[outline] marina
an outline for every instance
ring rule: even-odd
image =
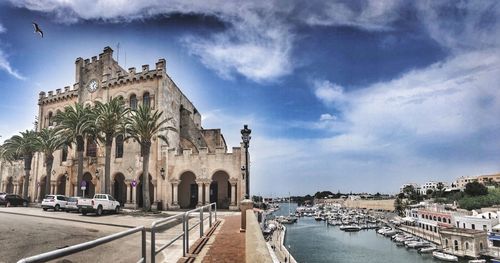
[[[436,253],[433,257],[433,252],[437,249],[434,245],[409,234],[399,234],[395,237],[396,232],[389,228],[385,229],[386,235],[379,233],[375,230],[367,229],[356,231],[342,231],[339,226],[330,226],[323,220],[317,221],[314,216],[298,217],[297,223],[293,224],[287,224],[284,242],[285,246],[297,262],[315,262],[319,263],[334,262],[352,263],[363,262],[383,263],[390,262],[418,263],[421,262],[447,262],[436,258]],[[279,210],[275,211],[276,216],[282,216],[286,217],[288,213],[288,203],[282,203]],[[290,206],[290,211],[295,211],[297,205],[292,203]],[[459,262],[464,263],[469,261],[465,259],[459,259],[451,262]],[[438,254],[442,258],[446,258],[446,254],[444,255]],[[384,228],[377,230],[383,232]],[[392,240],[390,236],[394,236]]]

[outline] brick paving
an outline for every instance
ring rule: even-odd
[[[245,262],[245,232],[239,232],[240,226],[240,215],[234,215],[225,217],[219,232],[216,234],[214,242],[210,246],[202,262],[211,263],[228,263],[232,262],[243,263]]]

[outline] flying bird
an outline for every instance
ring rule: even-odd
[[[32,22],[32,23],[34,27],[34,33],[36,33],[40,34],[40,35],[43,39],[43,32],[40,28],[38,24],[34,22]]]

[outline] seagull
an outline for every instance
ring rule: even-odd
[[[34,22],[32,22],[32,23],[34,27],[34,31],[35,29],[34,33],[39,33],[42,38],[43,38],[43,32],[40,28],[38,24]]]

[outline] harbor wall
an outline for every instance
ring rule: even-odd
[[[247,210],[246,217],[245,250],[246,262],[253,262],[272,263],[273,261],[267,245],[262,234],[260,226],[254,213],[250,212],[252,210]]]
[[[395,199],[373,200],[347,200],[339,199],[344,206],[350,208],[361,208],[377,210],[381,210],[394,211],[395,209],[394,205]]]

